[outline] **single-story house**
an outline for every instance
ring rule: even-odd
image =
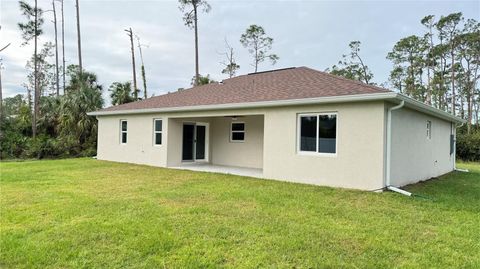
[[[296,67],[248,74],[139,101],[110,107],[90,113],[98,118],[98,159],[174,168],[221,172],[302,183],[369,190],[377,190],[389,186],[402,186],[442,175],[455,169],[455,128],[464,120],[400,94],[382,88],[343,78],[305,67]]]

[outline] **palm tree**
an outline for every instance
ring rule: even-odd
[[[97,124],[95,117],[89,116],[86,113],[103,108],[102,87],[97,82],[97,78],[95,74],[87,72],[78,73],[78,69],[68,68],[75,72],[70,72],[70,82],[65,95],[62,99],[60,106],[61,114],[59,118],[60,135],[63,140],[68,140],[82,150],[90,147],[96,142]]]
[[[131,87],[131,83],[129,82],[122,83],[120,82],[114,82],[109,88],[111,100],[112,105],[118,105],[131,102],[135,100],[134,99],[131,94],[132,92]]]

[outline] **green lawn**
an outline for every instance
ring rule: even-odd
[[[215,268],[219,267],[240,268],[323,268],[327,267],[372,268],[398,267],[413,268],[480,268],[480,163],[458,164],[462,168],[471,169],[470,173],[456,172],[443,177],[406,188],[431,199],[411,198],[390,192],[376,193],[347,190],[247,178],[238,176],[182,171],[85,159],[1,163],[0,268]]]

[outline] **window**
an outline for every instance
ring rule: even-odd
[[[154,141],[154,145],[161,145],[162,143],[162,120],[160,119],[154,119],[154,135],[153,139]]]
[[[432,125],[431,121],[427,121],[426,126],[427,131],[426,134],[427,139],[431,139],[431,131]]]
[[[298,146],[300,152],[307,152],[327,154],[336,154],[337,123],[337,113],[323,113],[319,114],[299,115],[299,139]]]
[[[120,128],[121,144],[126,144],[127,142],[127,121],[125,120],[121,120],[120,123]]]
[[[243,142],[245,139],[245,123],[239,122],[232,122],[231,127],[231,133],[230,138],[231,142]]]

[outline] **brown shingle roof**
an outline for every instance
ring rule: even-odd
[[[298,67],[275,70],[244,75],[225,80],[221,83],[214,83],[162,95],[135,102],[109,107],[99,111],[112,111],[159,108],[180,107],[242,103],[283,100],[312,98],[334,96],[379,93],[391,92],[385,89],[332,75],[330,74],[305,67]]]

